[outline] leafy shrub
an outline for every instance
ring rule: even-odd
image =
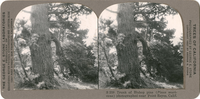
[[[168,78],[170,82],[183,83],[183,67],[178,66],[174,66],[176,67],[169,77],[170,78]]]
[[[81,80],[84,82],[88,82],[97,84],[98,82],[98,68],[92,68],[94,69],[90,69],[88,70],[83,72],[83,78]]]

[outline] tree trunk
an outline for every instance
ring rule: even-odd
[[[120,72],[125,73],[127,78],[126,80],[130,80],[131,82],[131,87],[134,88],[139,88],[141,83],[140,72],[140,68],[138,56],[138,50],[137,43],[138,39],[137,38],[137,34],[135,30],[136,23],[135,25],[134,20],[134,7],[133,3],[123,3],[125,4],[120,4],[118,7],[118,12],[119,12],[117,17],[118,25],[118,31],[119,33],[123,33],[125,36],[123,41],[121,45],[120,42],[116,47],[117,50],[118,60],[119,67],[118,68]]]
[[[32,24],[32,36],[36,34],[38,35],[38,39],[35,40],[38,40],[34,42],[30,45],[32,64],[33,68],[33,72],[40,75],[40,79],[38,79],[38,82],[44,81],[47,86],[48,87],[52,87],[54,83],[54,74],[53,69],[54,69],[52,56],[51,39],[50,40],[51,36],[49,31],[48,14],[48,5],[46,4],[40,4],[38,5],[32,6],[31,22]]]

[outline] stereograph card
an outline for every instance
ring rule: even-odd
[[[4,99],[88,99],[111,99],[115,98],[122,99],[161,99],[195,99],[199,94],[199,3],[191,0],[62,0],[58,1],[50,0],[35,0],[31,1],[21,0],[13,0],[11,1],[4,1],[1,5],[1,36],[0,34],[1,42],[0,46],[1,52],[1,94]]]

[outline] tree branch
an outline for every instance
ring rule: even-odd
[[[107,64],[111,73],[112,77],[114,77],[115,80],[117,80],[116,77],[115,77],[111,67],[109,63],[109,60],[107,55],[106,52],[105,48],[103,47],[101,43],[99,45],[102,47],[104,54],[106,58]]]
[[[135,7],[136,8],[140,8],[150,5],[154,4],[153,3],[149,3],[147,4]]]
[[[149,54],[149,49],[147,43],[143,37],[138,33],[136,32],[137,33],[137,37],[140,42],[142,43],[143,49],[143,55],[148,56]]]
[[[71,70],[69,71],[74,73],[76,69],[80,77],[81,76],[82,78],[83,75],[79,68],[76,68],[72,62],[68,59],[66,58],[61,45],[59,40],[56,38],[55,34],[51,34],[51,36],[52,42],[53,40],[56,46],[56,54],[59,58],[57,62],[58,62],[58,63],[63,69],[61,71],[62,75],[63,73],[64,75],[64,76],[68,77],[66,76],[63,71],[65,69],[62,67],[66,67],[67,64],[69,66],[67,67]]]
[[[152,58],[153,60],[152,54],[151,56],[150,50],[147,44],[147,43],[143,37],[138,33],[137,32],[137,37],[140,42],[142,43],[143,49],[143,54],[145,57],[145,59],[144,60],[147,66],[147,68],[151,68],[151,64],[150,66],[149,62]],[[153,76],[153,73],[152,75],[151,71],[148,70],[150,69],[146,70],[149,72],[151,76]]]
[[[116,14],[120,12],[109,10],[110,9],[105,9],[108,11],[112,13],[116,13]]]
[[[137,23],[148,23],[146,22],[150,23],[154,23],[152,22],[159,23],[164,23],[160,21],[134,21]]]
[[[22,10],[23,12],[32,14],[32,12],[24,10]]]
[[[27,74],[25,69],[24,64],[22,61],[22,59],[19,49],[19,47],[18,47],[14,44],[15,47],[19,58],[20,60],[21,65],[26,78],[30,81],[31,81],[29,77],[28,78],[28,74]],[[17,44],[18,46],[18,41],[16,39]]]
[[[51,6],[48,8],[60,7],[60,6],[64,6],[66,4],[60,4],[58,5]]]
[[[71,13],[66,11],[61,12],[57,12],[57,10],[50,12],[47,13],[49,14],[53,14],[57,15],[60,14],[65,14],[63,13],[68,14]]]
[[[138,12],[134,12],[135,16],[137,14],[143,14],[141,15],[146,14],[151,14],[153,12],[144,12],[140,11]]]

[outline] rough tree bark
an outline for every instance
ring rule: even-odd
[[[140,68],[138,56],[138,50],[137,43],[139,39],[138,40],[138,35],[135,30],[136,23],[134,21],[134,7],[133,3],[125,3],[123,4],[119,4],[118,9],[117,22],[118,20],[118,33],[123,33],[125,36],[123,41],[121,45],[120,42],[116,47],[117,51],[118,59],[119,68],[118,66],[119,71],[126,74],[126,80],[130,80],[131,82],[131,87],[134,88],[139,88],[143,85],[142,84],[140,76]]]
[[[32,35],[37,33],[38,37],[37,41],[33,42],[32,43],[30,47],[31,53],[32,64],[33,68],[33,72],[40,75],[40,79],[36,79],[38,80],[38,82],[44,81],[46,85],[46,87],[53,87],[53,86],[55,83],[54,79],[54,75],[53,68],[54,70],[53,63],[52,55],[51,40],[51,35],[49,31],[48,14],[48,4],[41,4],[33,6],[32,7],[31,21],[32,25]]]

